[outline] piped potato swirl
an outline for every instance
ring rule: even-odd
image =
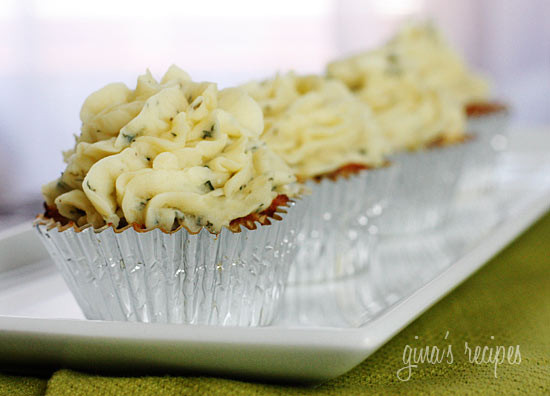
[[[466,119],[462,108],[453,96],[443,90],[438,90],[425,84],[421,78],[407,67],[405,60],[387,46],[330,63],[327,68],[328,76],[344,82],[356,95],[360,100],[369,105],[385,136],[394,151],[418,149],[429,145],[435,141],[454,142],[464,138]]]
[[[262,107],[265,123],[262,139],[290,165],[300,179],[304,180],[330,173],[348,164],[359,164],[368,167],[376,167],[384,164],[386,155],[390,149],[371,113],[369,107],[356,98],[346,86],[339,81],[311,75],[303,76],[288,73],[260,82],[251,82],[242,86]]]
[[[489,102],[489,83],[480,76],[469,70],[465,62],[456,50],[454,50],[441,33],[431,21],[419,23],[409,23],[396,33],[387,44],[388,49],[401,59],[404,66],[431,88],[446,92],[463,106],[473,103]]]
[[[264,125],[261,108],[245,91],[235,88],[218,90],[216,84],[192,82],[188,75],[173,65],[158,83],[149,72],[139,77],[136,89],[131,91],[123,84],[111,84],[90,95],[86,100],[81,111],[82,128],[74,149],[63,154],[68,165],[60,178],[44,186],[42,190],[47,206],[54,205],[60,214],[80,226],[90,224],[97,228],[107,224],[117,227],[123,222],[139,225],[148,229],[156,227],[169,231],[181,225],[191,232],[197,232],[204,227],[215,234],[236,219],[267,209],[278,195],[294,196],[297,192],[294,172],[259,139]]]

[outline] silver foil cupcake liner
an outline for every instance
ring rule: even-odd
[[[303,221],[297,237],[298,250],[297,257],[290,270],[289,283],[293,284],[321,282],[349,276],[366,269],[376,243],[376,228],[372,226],[372,220],[382,214],[381,204],[392,182],[396,167],[392,166],[373,170],[365,170],[348,178],[341,177],[334,181],[326,178],[319,182],[309,181],[305,185],[312,193],[296,202],[296,210],[302,212]]]
[[[491,114],[468,119],[468,132],[473,135],[472,143],[472,147],[465,159],[463,176],[460,183],[460,189],[471,194],[483,195],[489,192],[497,186],[498,182],[496,171],[500,154],[507,149],[508,143],[508,130],[507,126],[509,118],[509,114],[505,110]]]
[[[140,232],[130,228],[117,233],[110,226],[98,232],[90,227],[82,230],[46,224],[35,222],[35,227],[87,319],[125,321],[243,326],[269,325],[277,313],[284,290],[290,264],[296,253],[296,238],[299,219],[294,208],[287,208],[288,212],[281,221],[271,219],[271,225],[259,226],[254,230],[244,229],[238,234],[224,228],[217,237],[205,230],[193,235],[183,228],[173,233],[166,233],[158,229]]]
[[[394,181],[391,185],[386,198],[382,203],[384,215],[375,219],[374,223],[380,234],[401,234],[412,233],[433,228],[444,222],[447,217],[455,196],[457,185],[462,172],[463,162],[467,152],[472,148],[471,141],[462,143],[412,152],[404,152],[394,155],[392,159],[396,164],[397,173]]]

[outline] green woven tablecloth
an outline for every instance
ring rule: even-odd
[[[251,383],[208,377],[163,377],[115,378],[94,376],[68,370],[57,371],[48,379],[4,375],[0,373],[0,395],[47,395],[51,396],[110,395],[284,395],[288,394],[321,395],[363,395],[388,394],[411,395],[517,395],[550,395],[550,214],[547,215],[476,274],[408,327],[371,357],[350,372],[317,388],[297,387]],[[453,364],[447,364],[448,356],[439,364],[422,363],[413,369],[409,381],[401,381],[396,374],[403,365],[404,351],[434,345],[444,350],[451,343],[453,352]],[[495,352],[497,346],[513,347],[513,353],[519,346],[521,364],[516,356],[498,365],[496,379],[494,364],[476,364],[470,362],[464,353],[466,341],[474,353],[476,346],[489,346]],[[400,377],[406,378],[407,370],[403,370]]]

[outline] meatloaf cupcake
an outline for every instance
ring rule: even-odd
[[[214,83],[195,83],[179,68],[172,66],[159,83],[148,72],[138,78],[136,90],[132,90],[121,84],[111,84],[88,96],[81,110],[82,127],[74,148],[65,153],[66,168],[61,177],[42,188],[47,211],[35,221],[36,228],[87,318],[107,320],[229,325],[266,325],[274,318],[295,251],[296,228],[299,221],[291,200],[298,191],[293,171],[259,139],[264,127],[262,111],[256,102],[242,90],[233,88],[219,91]]]
[[[291,270],[289,280],[292,283],[319,282],[350,275],[364,268],[368,264],[369,247],[373,240],[369,232],[371,219],[380,212],[372,209],[378,207],[391,180],[392,168],[386,166],[389,147],[368,106],[357,99],[343,83],[318,76],[300,76],[290,73],[266,81],[249,83],[243,88],[262,106],[265,122],[262,138],[273,151],[280,155],[295,172],[299,180],[311,190],[311,194],[298,202],[297,209],[305,211],[303,226],[298,237],[299,251],[297,259]]]
[[[465,174],[464,181],[466,185],[484,191],[492,185],[495,180],[494,171],[498,158],[498,153],[506,147],[508,114],[506,106],[492,98],[487,80],[470,69],[460,54],[450,45],[442,34],[432,22],[423,22],[421,23],[409,23],[392,38],[387,45],[395,53],[399,56],[406,68],[416,74],[418,78],[434,89],[446,92],[454,97],[461,105],[468,119],[468,131],[472,136],[472,148],[465,162]]]
[[[399,165],[397,179],[393,184],[385,204],[387,210],[377,223],[378,231],[385,234],[407,233],[435,227],[444,220],[450,208],[462,167],[465,153],[469,150],[468,137],[465,133],[466,119],[461,106],[454,96],[445,91],[438,90],[428,85],[407,67],[405,60],[389,46],[387,46],[328,64],[328,75],[347,84],[361,101],[369,105],[385,136],[395,153],[391,158]]]

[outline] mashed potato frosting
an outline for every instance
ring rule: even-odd
[[[97,228],[109,223],[119,227],[123,218],[126,223],[171,230],[182,224],[191,232],[198,232],[203,226],[212,232],[218,232],[233,220],[268,208],[278,194],[295,195],[295,177],[291,169],[259,139],[264,127],[262,109],[244,90],[233,88],[218,90],[216,84],[192,82],[188,75],[173,65],[158,83],[148,71],[138,78],[136,89],[132,90],[122,84],[110,84],[89,96],[84,103],[80,115],[82,126],[74,148],[63,155],[68,165],[60,178],[44,186],[42,190],[47,205],[56,207],[60,214],[80,225],[91,224]]]
[[[409,23],[394,36],[387,44],[388,48],[403,59],[403,63],[427,85],[437,90],[444,90],[454,97],[460,104],[464,106],[470,103],[483,102],[489,99],[489,85],[485,80],[468,69],[464,61],[460,56],[450,45],[431,22]]]
[[[328,76],[342,81],[365,103],[369,105],[386,138],[393,150],[414,149],[423,147],[440,140],[451,142],[464,138],[465,118],[461,107],[452,95],[444,91],[432,88],[408,68],[407,61],[389,47],[385,46],[381,48],[330,63],[327,68]]]
[[[332,172],[343,166],[350,164],[359,164],[371,167],[382,166],[390,149],[368,106],[358,100],[346,86],[337,80],[328,80],[320,76],[300,76],[290,73],[260,82],[252,82],[242,86],[262,107],[265,123],[262,139],[290,165],[300,179],[306,179]]]

